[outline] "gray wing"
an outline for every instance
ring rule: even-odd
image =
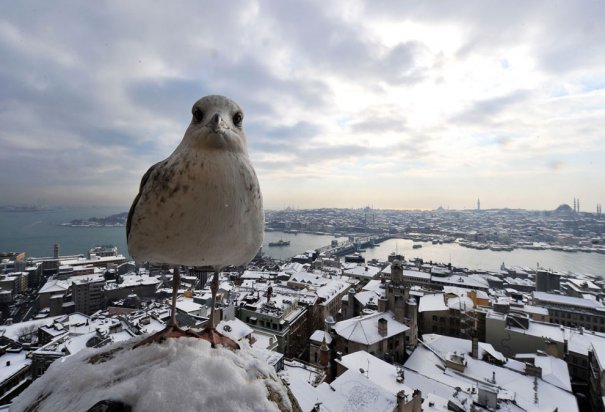
[[[152,173],[163,161],[161,161],[151,166],[148,170],[143,176],[141,180],[139,191],[134,200],[129,211],[126,224],[126,228],[127,242],[128,240],[132,223],[132,219],[138,202],[141,196],[143,189]]]

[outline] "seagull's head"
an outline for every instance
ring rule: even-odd
[[[218,95],[210,95],[202,98],[195,103],[192,108],[192,120],[185,134],[183,141],[187,146],[198,149],[209,149],[224,150],[239,153],[247,153],[247,144],[245,134],[243,128],[243,112],[237,103],[226,97]]]

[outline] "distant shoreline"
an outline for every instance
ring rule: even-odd
[[[0,212],[20,213],[35,212],[46,212],[55,210],[56,209],[42,207],[34,206],[29,205],[23,206],[3,205],[5,206],[0,206]]]
[[[87,219],[75,219],[69,222],[65,223],[61,223],[60,226],[67,227],[82,228],[80,227],[89,228],[118,227],[125,227],[128,214],[127,212],[120,213],[100,218],[96,217],[92,217]]]

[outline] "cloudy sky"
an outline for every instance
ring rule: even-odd
[[[594,211],[597,202],[605,202],[605,4],[600,1],[365,1],[242,1],[101,1],[93,2],[29,1],[0,3],[0,204],[89,205],[129,205],[148,166],[168,156],[177,145],[191,119],[191,104],[206,94],[225,94],[240,103],[246,114],[244,125],[267,207],[359,207],[367,205],[382,208],[471,208],[479,196],[483,207],[515,207],[550,210],[579,196],[583,210]]]

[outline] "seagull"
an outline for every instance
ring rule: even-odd
[[[126,227],[129,254],[137,261],[173,266],[173,285],[171,318],[166,328],[142,341],[138,346],[174,337],[194,336],[209,340],[213,346],[220,344],[234,348],[238,345],[215,330],[215,304],[220,271],[227,266],[239,266],[247,264],[257,253],[262,244],[264,231],[264,216],[260,186],[248,154],[247,142],[243,127],[243,112],[238,104],[224,96],[210,95],[199,100],[192,106],[192,119],[181,142],[169,157],[151,167],[142,178],[139,191],[129,211]],[[176,299],[180,282],[180,266],[203,268],[214,272],[211,284],[212,303],[209,325],[202,333],[180,330],[176,318]]]

